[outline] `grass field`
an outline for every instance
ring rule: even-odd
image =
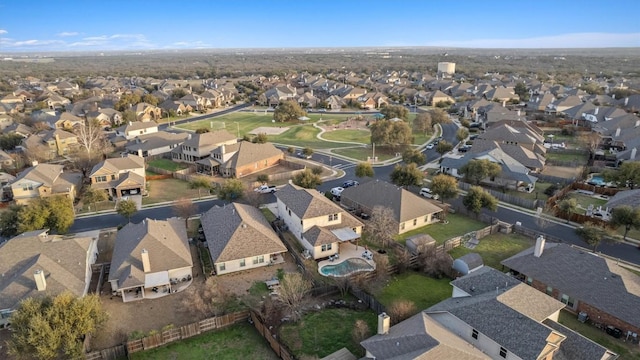
[[[166,346],[146,351],[137,352],[130,355],[130,359],[139,360],[188,359],[192,360],[209,359],[225,360],[246,359],[257,359],[274,360],[278,359],[269,346],[265,339],[261,337],[253,326],[247,323],[243,322],[221,330],[207,332],[198,336],[174,342]]]
[[[336,149],[331,152],[341,155],[346,156],[359,161],[367,161],[367,157],[372,157],[372,147],[353,147],[355,148]],[[388,150],[383,149],[379,150],[377,146],[375,154],[379,161],[384,161],[395,157],[396,152]]]
[[[559,323],[573,330],[620,355],[619,359],[632,360],[640,360],[640,350],[637,345],[633,345],[614,338],[610,336],[603,331],[589,324],[579,322],[576,315],[563,310],[560,312]]]
[[[190,189],[188,182],[177,179],[164,179],[162,180],[151,180],[147,182],[149,185],[149,196],[143,197],[142,201],[143,205],[176,200],[184,197],[191,199],[200,197],[197,189]],[[203,196],[208,195],[207,190],[201,190],[201,195]]]
[[[567,162],[576,162],[579,166],[586,165],[588,161],[588,155],[564,154],[566,153],[546,153],[546,160],[553,160]]]
[[[578,209],[578,213],[585,214],[585,209],[587,209],[590,204],[593,204],[594,208],[596,208],[599,206],[604,206],[607,202],[607,200],[595,198],[587,195],[582,194],[575,192],[569,193],[567,198],[574,198],[583,209]]]
[[[497,269],[501,269],[500,261],[512,256],[534,245],[534,241],[521,235],[513,234],[506,235],[506,234],[497,233],[497,234],[490,235],[481,239],[479,245],[474,249],[469,249],[463,246],[452,249],[449,253],[454,259],[458,258],[469,253],[478,253],[482,258],[485,265],[490,266]]]
[[[377,318],[375,313],[369,310],[362,312],[341,308],[336,309],[325,309],[321,311],[307,313],[298,323],[285,323],[280,330],[281,339],[291,350],[296,358],[322,358],[344,347],[348,349],[359,358],[364,352],[360,345],[353,340],[352,333],[356,320],[361,319],[367,322],[371,335],[375,334],[377,327]]]
[[[170,171],[176,171],[188,168],[187,164],[175,162],[168,159],[160,158],[158,159],[148,161],[148,165],[151,166]]]
[[[414,303],[417,311],[423,310],[451,296],[452,288],[449,282],[452,280],[447,278],[439,279],[435,279],[416,272],[408,272],[393,277],[388,284],[381,290],[380,294],[376,294],[377,300],[387,307],[397,300],[408,300]]]
[[[289,145],[304,147],[309,147],[317,149],[324,148],[336,148],[348,146],[353,146],[353,144],[346,144],[327,142],[317,138],[317,136],[321,130],[310,125],[293,126],[285,132],[279,135],[269,135],[268,137],[269,141]]]
[[[486,227],[487,225],[481,222],[465,216],[457,214],[447,214],[447,223],[440,222],[422,227],[397,236],[395,240],[404,244],[409,237],[419,234],[426,233],[433,237],[439,245],[445,241],[453,237],[463,235],[469,232],[477,230]]]
[[[322,134],[322,138],[328,140],[347,142],[356,142],[364,144],[370,144],[371,135],[370,131],[364,130],[353,130],[347,129],[345,130],[339,130],[329,131]]]

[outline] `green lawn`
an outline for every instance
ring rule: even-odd
[[[375,313],[369,310],[361,312],[342,308],[336,309],[325,309],[321,311],[308,313],[297,323],[285,323],[280,330],[280,337],[293,353],[296,358],[307,356],[311,358],[322,358],[344,347],[348,349],[355,355],[363,356],[364,352],[360,345],[353,340],[352,333],[356,320],[361,319],[367,322],[371,335],[375,334],[377,327],[377,318]]]
[[[268,208],[264,207],[266,208],[262,208],[261,211],[267,220],[268,221],[270,222],[275,220],[276,219],[276,215]]]
[[[158,159],[148,161],[148,165],[170,171],[176,171],[188,168],[187,164],[175,162],[168,159],[160,158]]]
[[[501,269],[500,261],[512,256],[534,245],[533,239],[516,234],[504,234],[498,233],[487,236],[481,239],[479,245],[474,249],[469,249],[463,246],[452,249],[449,253],[454,259],[458,258],[469,253],[478,253],[482,258],[485,265],[490,266],[497,269]]]
[[[575,162],[581,166],[587,164],[588,160],[588,155],[581,155],[561,153],[546,153],[546,160],[553,160],[567,162]]]
[[[212,120],[207,119],[189,123],[181,124],[175,127],[190,130],[195,130],[200,128],[215,129],[213,130],[225,129],[235,135],[239,128],[240,137],[250,132],[257,127],[274,127],[289,126],[293,124],[285,123],[272,123],[273,116],[272,113],[267,113],[265,116],[264,112],[251,113],[247,112],[235,112],[211,119]]]
[[[447,219],[448,223],[441,222],[425,226],[397,236],[396,240],[404,244],[409,237],[419,234],[426,233],[433,237],[439,245],[447,240],[456,236],[460,236],[472,231],[475,231],[485,227],[488,225],[481,222],[460,214],[447,214]]]
[[[208,247],[202,246],[198,246],[198,251],[203,269],[202,269],[204,274],[211,274],[214,269],[213,266],[210,253]]]
[[[370,131],[364,130],[355,130],[348,129],[344,130],[335,130],[323,133],[322,136],[324,139],[336,141],[359,142],[359,143],[368,144],[371,142],[371,135]]]
[[[448,283],[452,280],[447,278],[439,279],[435,279],[416,272],[408,272],[395,276],[390,280],[389,284],[384,287],[379,294],[376,294],[376,299],[387,307],[397,300],[408,300],[414,303],[417,311],[423,310],[441,301],[450,297],[452,293],[452,286]]]
[[[188,359],[192,360],[205,359],[229,360],[242,359],[278,359],[266,341],[262,338],[254,327],[245,321],[221,330],[212,331],[190,338],[181,341],[177,341],[165,346],[146,351],[137,352],[130,355],[130,359],[134,360],[159,359]]]
[[[367,157],[372,157],[372,149],[369,145],[368,147],[358,147],[332,150],[332,152],[340,155],[345,156],[360,161],[367,161]],[[376,150],[375,154],[379,161],[384,161],[395,157],[396,153],[392,151],[390,151],[376,147]]]
[[[310,125],[293,126],[280,135],[269,135],[268,137],[269,141],[293,146],[317,148],[334,148],[348,146],[353,146],[353,144],[344,144],[327,142],[317,138],[317,136],[321,130]]]
[[[579,322],[576,315],[564,310],[560,312],[559,323],[575,331],[601,345],[615,352],[620,355],[619,359],[630,360],[640,360],[640,349],[637,345],[633,345],[629,343],[625,343],[621,340],[612,337],[605,332],[589,324]]]
[[[586,195],[575,192],[573,192],[568,195],[568,198],[572,198],[576,199],[578,203],[584,209],[578,209],[577,213],[585,214],[585,210],[592,203],[595,209],[599,206],[604,206],[607,202],[607,200],[596,198]]]

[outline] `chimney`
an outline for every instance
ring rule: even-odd
[[[41,270],[36,270],[34,274],[35,284],[36,282],[36,287],[38,291],[45,291],[46,289],[46,281],[44,272]]]
[[[149,254],[147,250],[145,249],[143,249],[141,253],[141,257],[143,266],[143,270],[146,274],[147,273],[151,271],[150,266]]]
[[[624,106],[627,106],[628,104],[629,99],[627,96],[624,101]]]
[[[539,257],[542,255],[544,248],[545,244],[545,240],[543,236],[541,235],[539,235],[536,240],[536,242],[534,250],[534,255],[535,257]]]
[[[517,116],[520,117],[521,115],[521,111],[519,108],[517,111]]]
[[[619,137],[621,132],[621,130],[619,126],[616,130],[615,135],[615,137]]]
[[[220,147],[220,151],[223,156],[226,152],[226,147],[223,143]]]
[[[506,107],[506,100],[503,100],[502,103],[502,107]]]
[[[34,167],[38,165],[38,161],[37,160],[33,160],[32,162],[32,166]]]
[[[594,109],[594,115],[597,115],[599,111],[599,107],[596,107],[595,111]]]
[[[129,123],[130,127],[132,124],[132,122],[130,120]]]
[[[382,313],[378,315],[378,333],[379,335],[383,335],[388,334],[390,325],[390,317],[384,312],[382,312]]]
[[[635,160],[636,155],[637,151],[637,147],[635,147],[631,150],[630,159],[631,161]]]

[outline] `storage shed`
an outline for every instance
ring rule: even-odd
[[[463,275],[466,275],[470,273],[483,267],[484,266],[482,258],[478,253],[469,253],[459,258],[454,260],[453,265],[453,269],[454,269]]]
[[[414,255],[418,255],[420,253],[424,252],[428,246],[435,246],[436,241],[430,235],[426,234],[420,234],[407,238],[406,242],[406,246],[410,253]]]

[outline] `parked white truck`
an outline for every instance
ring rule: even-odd
[[[275,186],[262,185],[254,189],[254,191],[262,194],[273,193],[277,191],[277,190],[276,186]]]

